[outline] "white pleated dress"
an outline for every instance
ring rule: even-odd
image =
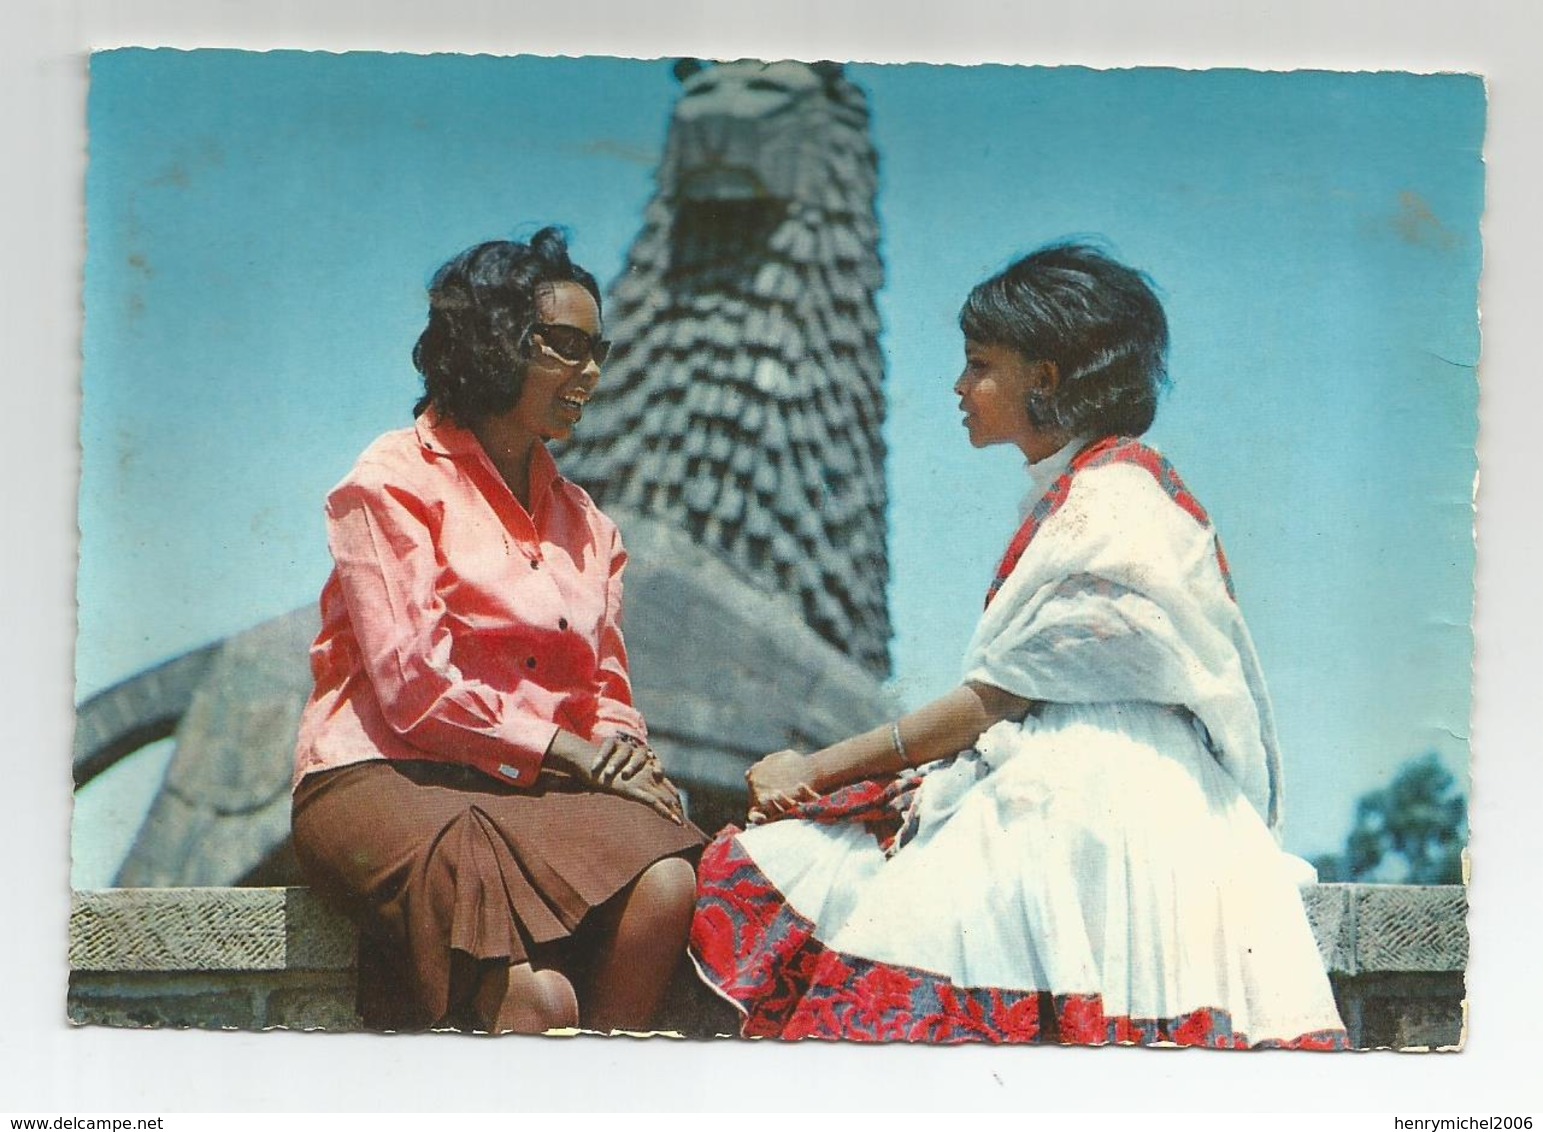
[[[1343,1048],[1346,1038],[1298,892],[1305,866],[1278,847],[1279,788],[1273,725],[1251,643],[1232,598],[1224,559],[1209,522],[1164,460],[1137,442],[1112,440],[1068,449],[1035,467],[1029,513],[966,657],[964,677],[1001,687],[1037,704],[1025,721],[997,723],[969,751],[904,775],[859,782],[771,824],[721,834],[704,855],[691,952],[703,977],[742,1012],[745,1035],[920,1041],[1025,1041]]]

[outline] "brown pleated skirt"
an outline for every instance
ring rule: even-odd
[[[408,1030],[459,1024],[458,1015],[489,963],[563,966],[566,959],[582,964],[579,936],[588,914],[618,895],[654,863],[670,856],[694,857],[706,840],[693,824],[678,826],[639,802],[589,789],[565,777],[546,773],[529,789],[510,788],[467,768],[439,763],[374,760],[307,775],[296,789],[293,806],[294,845],[301,867],[311,884],[360,924],[359,1009],[367,1028]]]

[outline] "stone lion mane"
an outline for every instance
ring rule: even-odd
[[[565,471],[609,510],[641,514],[680,526],[761,589],[790,596],[808,626],[877,676],[889,673],[883,368],[875,294],[883,280],[874,207],[877,161],[869,136],[866,98],[836,64],[741,61],[716,65],[676,64],[684,88],[671,123],[655,195],[610,298],[609,334],[618,344],[593,411],[562,459]]]

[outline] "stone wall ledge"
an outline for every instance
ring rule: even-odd
[[[1327,971],[1332,975],[1357,975],[1374,972],[1462,972],[1468,963],[1468,943],[1466,889],[1460,885],[1313,884],[1303,888],[1303,900]]]
[[[108,889],[72,893],[69,938],[69,964],[72,971],[111,972],[162,972],[349,971],[355,965],[356,929],[305,887],[273,888]]]
[[[107,1025],[350,1030],[359,1027],[352,1005],[357,939],[355,927],[306,888],[109,889],[73,893],[69,936],[71,1021]],[[1304,904],[1353,1042],[1357,1047],[1450,1048],[1461,1045],[1465,1016],[1464,972],[1468,954],[1465,890],[1460,886],[1320,884],[1303,888]],[[665,1008],[678,1016],[664,1027],[696,1036],[725,1032],[724,1018],[707,1014],[709,995],[681,987]]]

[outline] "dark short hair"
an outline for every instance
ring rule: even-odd
[[[1163,309],[1147,276],[1121,264],[1090,244],[1060,241],[1026,255],[972,289],[959,315],[965,337],[980,344],[1010,347],[1031,361],[1053,361],[1060,374],[1054,394],[1029,400],[1030,420],[1037,426],[1093,438],[1116,435],[1140,436],[1152,425],[1160,389],[1167,384],[1168,325]]]
[[[593,275],[570,260],[564,231],[546,226],[527,242],[493,241],[480,244],[457,255],[436,272],[429,286],[429,320],[413,349],[413,363],[424,379],[424,392],[413,408],[415,417],[429,407],[457,424],[469,427],[490,416],[509,411],[519,398],[526,366],[528,336],[539,319],[538,299],[541,288],[568,281],[584,287],[601,307],[601,294]]]

